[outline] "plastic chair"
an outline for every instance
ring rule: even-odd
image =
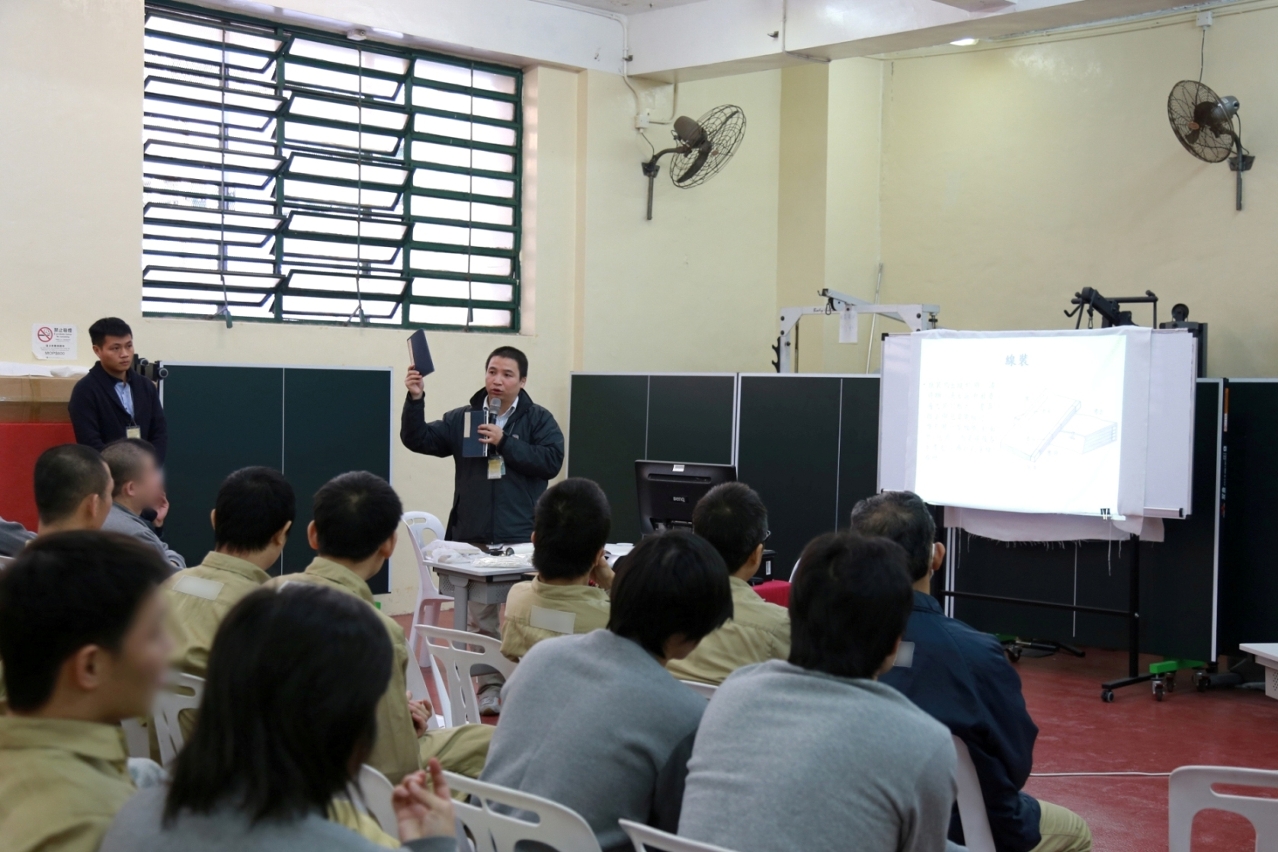
[[[467,802],[453,801],[457,818],[469,832],[476,852],[514,852],[516,845],[522,841],[545,844],[558,852],[600,852],[600,847],[593,831],[581,816],[567,807],[540,797],[446,772],[445,777],[452,791],[468,794]]]
[[[378,823],[382,830],[392,837],[399,839],[398,823],[393,804],[393,785],[381,772],[364,763],[354,783],[358,789],[360,796],[352,796],[352,801],[359,805]]]
[[[129,758],[141,759],[151,757],[148,733],[139,719],[125,719],[120,723],[125,735],[127,753]]]
[[[1196,814],[1203,809],[1217,809],[1239,814],[1250,821],[1255,831],[1257,852],[1278,848],[1278,799],[1233,793],[1220,793],[1212,789],[1213,784],[1247,785],[1255,787],[1278,788],[1278,771],[1231,767],[1185,766],[1173,771],[1169,779],[1169,852],[1190,852],[1192,823]]]
[[[415,627],[424,640],[425,647],[435,661],[434,672],[441,702],[450,726],[481,722],[477,696],[472,673],[475,666],[490,667],[509,679],[517,665],[500,653],[500,640],[478,634],[417,623]],[[445,683],[441,683],[441,671]]]
[[[717,690],[718,686],[689,680],[681,680],[681,682],[703,696],[708,700],[712,698]]]
[[[434,534],[434,540],[443,540],[445,536],[445,527],[436,516],[425,512],[408,512],[403,514],[401,520],[408,529],[419,571],[419,590],[416,604],[413,611],[413,624],[409,637],[409,646],[421,659],[422,651],[416,627],[418,622],[431,625],[438,624],[443,604],[452,601],[451,597],[441,594],[422,549],[428,542],[423,540],[423,535],[428,531]]]
[[[184,745],[183,735],[179,723],[180,711],[198,709],[205,683],[204,679],[181,672],[173,671],[167,675],[165,686],[157,692],[154,702],[152,715],[157,737],[162,765],[167,767]]]
[[[695,841],[677,836],[633,821],[622,819],[618,823],[630,839],[636,852],[649,852],[649,850],[660,850],[660,852],[731,852],[723,847]]]
[[[968,749],[963,740],[956,736],[952,736],[957,758],[956,776],[957,786],[957,804],[964,835],[965,848],[972,852],[995,852],[995,847],[979,780]]]

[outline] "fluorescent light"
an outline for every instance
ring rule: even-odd
[[[964,37],[950,42],[951,45],[958,46],[971,46],[977,44],[979,40],[977,38],[969,37]]]

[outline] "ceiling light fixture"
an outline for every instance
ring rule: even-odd
[[[972,37],[965,37],[950,42],[951,45],[964,47],[968,46],[972,46],[978,43],[979,39]]]

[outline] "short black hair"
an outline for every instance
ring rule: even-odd
[[[910,491],[887,491],[857,502],[851,513],[851,528],[862,535],[883,537],[894,541],[905,549],[909,562],[909,573],[914,582],[926,577],[931,566],[936,530],[935,520],[929,508],[919,496]]]
[[[824,534],[808,543],[797,565],[790,600],[791,642],[790,663],[844,678],[873,678],[902,635],[912,609],[913,593],[904,549],[886,538],[869,538],[846,532]]]
[[[131,327],[123,320],[116,317],[105,317],[94,322],[89,328],[89,332],[92,344],[99,346],[103,344],[106,337],[121,337],[132,336]]]
[[[485,370],[493,358],[498,357],[514,360],[518,364],[520,378],[526,378],[528,371],[528,360],[526,355],[520,350],[511,346],[501,346],[492,351],[486,361]]]
[[[183,811],[206,814],[226,805],[241,811],[255,823],[267,819],[293,820],[325,812],[331,799],[346,790],[353,768],[366,761],[376,738],[376,709],[388,686],[394,659],[390,638],[372,608],[353,596],[314,584],[287,583],[278,589],[255,590],[234,606],[218,628],[210,654],[205,685],[194,732],[175,762],[163,818],[168,824]]]
[[[547,579],[575,579],[588,573],[594,565],[595,557],[607,541],[611,526],[611,511],[606,495],[595,482],[584,478],[568,478],[546,490],[537,502],[534,515],[535,544],[532,561],[539,574]]]
[[[631,639],[656,656],[664,657],[666,640],[678,635],[694,641],[700,640],[721,626],[734,614],[727,567],[719,553],[705,540],[685,530],[670,530],[646,538],[632,551],[618,562],[616,576],[610,593],[611,601],[608,629],[620,636]]]
[[[107,464],[114,482],[113,496],[120,494],[126,484],[137,479],[140,475],[147,459],[156,460],[155,448],[151,443],[139,438],[124,438],[108,444],[102,452],[102,458]]]
[[[290,484],[279,471],[264,466],[253,466],[240,469],[230,474],[221,484],[215,501],[214,530],[215,545],[246,553],[263,550],[279,530],[295,519],[296,507],[294,492]]]
[[[403,512],[402,503],[395,491],[384,479],[366,471],[356,471],[342,474],[330,480],[315,493],[313,505],[313,517],[321,556],[360,560],[368,558],[395,533]]]
[[[723,558],[730,572],[739,570],[768,535],[768,520],[766,507],[757,493],[745,483],[729,482],[716,486],[703,496],[694,507],[692,518],[693,531],[711,543]]]
[[[86,645],[97,645],[113,653],[118,652],[141,604],[173,573],[153,547],[123,534],[94,531],[69,531],[42,536],[29,544],[0,575],[0,657],[4,662],[4,678],[11,709],[22,712],[36,711],[51,699],[62,664]]]
[[[57,522],[73,514],[87,496],[104,495],[109,502],[111,495],[105,494],[110,476],[101,454],[91,447],[75,444],[64,444],[47,449],[37,459],[34,470],[34,497],[40,521],[45,524]]]

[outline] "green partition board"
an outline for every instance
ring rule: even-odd
[[[646,458],[650,460],[708,464],[732,464],[732,454],[736,375],[651,375],[649,384],[647,442]]]
[[[285,368],[284,373],[284,428],[283,443],[284,471],[298,496],[296,534],[291,536],[283,554],[283,572],[302,571],[314,556],[304,535],[311,518],[312,495],[332,477],[348,471],[365,470],[390,480],[390,375],[388,370],[356,369]],[[389,592],[389,565],[368,581],[375,595]]]
[[[168,424],[169,446],[166,462],[166,487],[171,506],[165,533],[168,544],[194,566],[213,546],[210,518],[219,485],[228,473],[245,466],[262,465],[282,469],[283,369],[275,368],[169,365],[169,375],[163,382],[163,403]]]
[[[841,381],[841,401],[838,487],[836,509],[837,527],[842,530],[849,525],[851,508],[860,500],[877,494],[880,379],[875,375],[861,376],[844,376]]]
[[[1239,654],[1239,643],[1278,642],[1278,571],[1274,571],[1274,510],[1278,503],[1278,387],[1278,380],[1265,380],[1231,380],[1228,385],[1228,411],[1226,479],[1228,483],[1223,520],[1226,541],[1221,560],[1219,633],[1220,653]]]
[[[645,457],[647,435],[648,375],[574,374],[571,378],[570,414],[567,449],[568,476],[589,478],[599,484],[609,499],[612,511],[611,541],[637,542],[640,536],[634,469],[634,461]]]
[[[765,546],[775,551],[778,568],[784,577],[808,541],[819,534],[835,529],[838,522],[841,380],[838,376],[789,375],[741,376],[738,430],[738,479],[755,489],[768,507],[771,536]]]

